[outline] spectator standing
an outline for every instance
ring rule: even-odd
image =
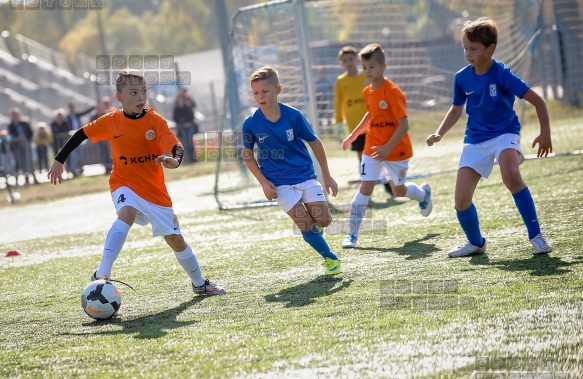
[[[24,184],[31,183],[39,184],[34,174],[32,155],[32,142],[33,132],[30,126],[27,122],[21,120],[21,113],[19,108],[10,108],[10,117],[11,121],[8,126],[8,130],[11,137],[11,149],[15,159],[15,174],[18,175],[20,171],[24,176]]]
[[[48,156],[49,148],[53,143],[53,136],[48,130],[47,124],[43,122],[39,122],[37,125],[36,130],[34,134],[34,141],[36,146],[37,160],[38,168],[39,172],[43,170],[48,171],[49,170],[48,163]]]

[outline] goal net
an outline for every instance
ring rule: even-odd
[[[494,19],[499,26],[499,41],[494,58],[506,63],[513,71],[530,84],[533,77],[533,56],[541,36],[542,2],[537,0],[361,0],[297,1],[275,1],[239,9],[232,19],[230,47],[230,67],[226,68],[227,82],[223,128],[217,135],[218,144],[215,195],[221,209],[261,205],[265,205],[262,189],[237,156],[241,146],[241,126],[243,121],[256,107],[247,78],[257,69],[265,65],[277,67],[284,88],[278,100],[301,110],[311,123],[317,134],[323,139],[335,136],[334,104],[334,80],[343,71],[338,62],[338,52],[342,46],[350,45],[359,50],[369,43],[376,42],[382,46],[387,56],[386,76],[399,85],[406,95],[410,125],[430,123],[435,130],[451,104],[454,73],[466,65],[460,39],[460,30],[464,21],[484,16]],[[302,33],[307,37],[307,47],[302,40]]]

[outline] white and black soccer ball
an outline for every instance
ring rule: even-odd
[[[82,303],[82,307],[86,314],[92,318],[97,319],[107,319],[113,317],[119,309],[121,305],[121,295],[118,289],[112,282],[103,280],[95,280],[88,284],[83,291],[81,297]]]

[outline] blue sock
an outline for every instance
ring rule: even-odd
[[[472,203],[469,208],[463,211],[460,211],[456,209],[457,217],[463,230],[464,231],[469,242],[473,245],[482,247],[484,243],[484,239],[481,234],[479,225],[479,221],[477,211],[473,203]]]
[[[540,232],[540,225],[538,220],[534,202],[528,187],[525,188],[517,193],[512,195],[519,212],[526,226],[528,233],[528,238],[531,239],[537,236]]]
[[[318,252],[324,258],[330,258],[337,261],[338,257],[330,250],[329,246],[323,237],[320,231],[314,225],[310,231],[302,231],[302,235],[304,240]]]

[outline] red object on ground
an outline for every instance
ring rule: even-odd
[[[11,250],[13,251],[10,251],[6,253],[6,257],[13,257],[21,255],[21,253],[20,252],[16,250]]]

